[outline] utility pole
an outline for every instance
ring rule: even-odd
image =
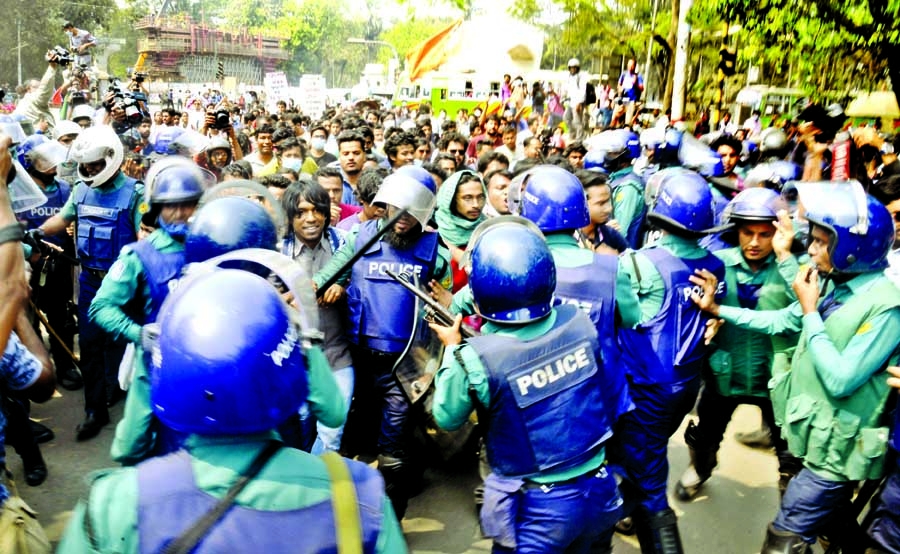
[[[17,57],[18,85],[21,86],[23,82],[22,63],[22,55],[21,32],[21,20],[17,17],[16,23],[17,29]]]
[[[677,121],[684,118],[687,74],[688,49],[691,29],[686,18],[694,0],[680,0],[678,24],[676,39],[676,47],[674,59],[675,69],[673,83],[673,93],[671,111],[671,121]]]

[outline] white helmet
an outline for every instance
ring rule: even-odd
[[[580,61],[576,58],[570,58],[568,62],[567,67],[571,68],[572,67],[579,67],[580,69]]]
[[[61,137],[68,135],[78,135],[82,132],[82,127],[73,121],[69,120],[60,120],[57,124],[54,130],[54,136],[57,140]]]
[[[111,126],[96,126],[83,130],[73,143],[68,157],[78,164],[77,177],[91,187],[98,187],[106,183],[118,172],[123,161],[124,153],[123,145]],[[83,164],[95,162],[103,160],[107,163],[98,174],[91,176],[84,175]]]
[[[87,104],[80,104],[74,108],[71,118],[72,122],[77,122],[78,119],[87,118],[93,121],[95,113],[95,109],[91,105]]]
[[[372,204],[386,207],[392,205],[398,208],[405,208],[421,225],[423,229],[427,226],[435,208],[437,188],[432,177],[424,169],[414,166],[406,166],[385,178],[372,202]]]

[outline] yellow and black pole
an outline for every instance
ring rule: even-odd
[[[717,85],[713,115],[711,119],[711,130],[715,130],[718,126],[723,116],[724,89],[726,77],[736,74],[736,52],[728,47],[728,42],[730,25],[726,22],[724,31],[722,45],[719,53],[720,57],[717,74]]]

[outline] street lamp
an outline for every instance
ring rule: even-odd
[[[399,68],[399,54],[396,48],[389,42],[378,40],[373,40],[358,38],[348,38],[346,42],[353,44],[376,45],[389,47],[392,52],[393,56],[388,68],[388,86],[391,87],[395,86],[396,82],[396,72]]]

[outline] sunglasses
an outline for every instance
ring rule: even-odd
[[[448,153],[452,155],[462,154],[465,151],[461,149],[455,150],[457,149],[450,149],[452,150],[448,150]]]

